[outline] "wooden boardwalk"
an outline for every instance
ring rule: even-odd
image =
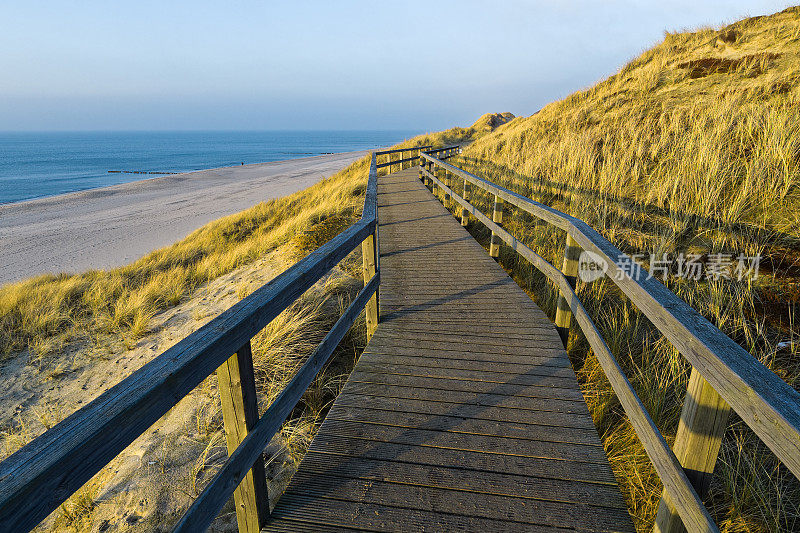
[[[633,531],[632,524],[560,339],[549,319],[422,185],[416,167],[379,178],[378,193],[382,281],[380,287],[381,323],[327,416],[285,494],[280,499],[264,531],[537,531],[568,530],[593,531]]]

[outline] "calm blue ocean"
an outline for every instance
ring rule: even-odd
[[[263,132],[93,132],[57,133],[0,133],[0,204],[152,178],[156,175],[108,173],[113,170],[161,172],[182,172],[226,166],[290,159],[330,153],[360,150],[389,146],[419,133],[411,131],[267,131]]]

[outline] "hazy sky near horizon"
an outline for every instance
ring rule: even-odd
[[[507,111],[528,116],[547,103],[602,79],[663,38],[664,32],[730,23],[740,18],[776,12],[797,2],[759,0],[572,0],[358,2],[354,1],[186,1],[7,0],[0,5],[0,130],[147,130],[392,129],[437,130],[456,125],[468,125],[484,112]]]

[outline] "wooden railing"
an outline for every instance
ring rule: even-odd
[[[402,170],[418,163],[420,151],[432,148],[430,145],[419,146],[387,150],[377,153],[385,158],[385,161],[377,163],[377,169],[386,168],[387,173],[391,173],[394,166],[398,166],[397,170]],[[405,156],[406,152],[410,155]]]
[[[423,145],[376,152],[376,154],[385,157],[385,161],[377,163],[377,169],[386,168],[387,174],[392,172],[396,164],[398,170],[402,170],[417,164],[421,164],[420,153],[424,152],[432,155],[436,155],[439,159],[445,160],[455,154],[459,147],[455,146],[434,149],[429,145]]]
[[[186,338],[0,463],[0,531],[26,531],[32,529],[213,372],[217,372],[229,458],[180,520],[174,531],[193,532],[204,531],[233,494],[240,532],[259,532],[270,512],[262,452],[362,311],[366,310],[367,336],[371,336],[378,323],[378,288],[380,281],[377,212],[377,158],[382,152],[372,153],[362,216],[358,222]],[[362,245],[364,286],[295,376],[259,418],[250,341],[261,330],[358,246]]]
[[[560,291],[555,322],[564,340],[574,317],[597,357],[662,482],[664,489],[654,529],[661,532],[682,531],[684,527],[691,532],[719,531],[700,498],[708,488],[731,407],[791,471],[800,479],[800,394],[654,278],[639,279],[618,264],[620,257],[632,260],[583,221],[520,195],[441,160],[427,153],[422,153],[421,177],[431,188],[440,187],[445,195],[444,203],[453,200],[462,206],[461,221],[464,226],[470,214],[492,230],[490,254],[497,257],[502,240],[546,276]],[[592,252],[607,263],[606,274],[693,366],[673,451],[668,445],[575,293],[578,259],[583,249]],[[564,264],[561,271],[518,240],[502,227],[502,214],[506,202],[566,232]],[[470,184],[495,196],[491,219],[468,201]],[[462,196],[456,193],[451,183],[453,176],[463,179]]]

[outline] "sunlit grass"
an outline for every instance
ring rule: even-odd
[[[796,315],[800,298],[800,23],[799,7],[769,17],[746,19],[721,30],[711,29],[666,35],[664,41],[597,85],[549,105],[531,117],[519,118],[472,143],[457,162],[461,167],[586,221],[626,253],[661,254],[731,252],[763,256],[760,277],[754,280],[691,281],[671,279],[667,286],[795,388],[800,384]],[[800,528],[800,483],[734,414],[727,432],[707,504],[723,531],[786,531]],[[579,288],[579,294],[668,442],[673,441],[691,367],[608,280]],[[661,492],[660,483],[585,339],[574,337],[569,350],[594,419],[639,531],[651,530]],[[510,208],[503,225],[554,264],[561,265],[565,234]],[[501,262],[547,311],[554,312],[556,293],[543,277],[507,248],[501,254]],[[491,198],[473,191],[473,200],[489,213]],[[474,222],[469,229],[484,242],[489,232]]]

